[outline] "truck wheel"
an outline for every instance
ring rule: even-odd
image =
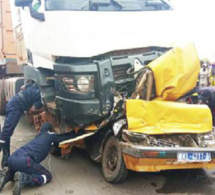
[[[107,140],[107,141],[104,147],[104,148],[102,156],[102,169],[103,175],[106,181],[110,183],[117,183],[121,182],[126,179],[128,172],[125,165],[123,158],[121,149],[119,143],[119,141],[116,137],[112,136]]]
[[[5,81],[4,80],[0,80],[0,115],[5,115],[6,111],[6,99],[4,85],[5,85]]]

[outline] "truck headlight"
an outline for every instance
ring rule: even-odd
[[[82,92],[89,92],[91,89],[91,81],[89,80],[91,80],[90,76],[83,76],[79,77],[77,81],[77,85],[78,89]]]
[[[94,76],[92,75],[75,75],[77,76],[71,75],[65,75],[61,77],[61,80],[67,91],[77,93],[87,93],[94,89]]]

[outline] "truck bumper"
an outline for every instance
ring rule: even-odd
[[[130,144],[131,143],[120,142],[120,147],[121,145],[124,161],[127,168],[127,169],[140,172],[158,172],[163,170],[184,169],[200,169],[198,168],[214,169],[215,167],[215,148],[190,148],[192,147],[182,148],[160,147],[148,147]],[[210,152],[211,154],[211,161],[209,162],[179,162],[177,159],[177,153],[179,152]]]

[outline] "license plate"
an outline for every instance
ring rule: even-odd
[[[211,153],[207,152],[181,152],[177,153],[177,158],[179,162],[210,162],[211,160]]]

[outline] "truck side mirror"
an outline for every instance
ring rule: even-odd
[[[45,21],[45,18],[44,13],[37,12],[37,11],[32,8],[32,6],[29,6],[30,12],[31,17],[38,20],[43,21]]]
[[[37,12],[39,11],[36,9],[34,9],[33,4],[32,6],[33,0],[15,0],[15,6],[20,7],[29,7],[31,17],[40,21],[45,21],[45,18],[44,13]],[[41,1],[38,1],[38,5],[36,7],[40,6],[38,7],[40,7],[41,3]]]
[[[20,7],[25,7],[30,5],[33,1],[34,0],[15,0],[15,6]]]

